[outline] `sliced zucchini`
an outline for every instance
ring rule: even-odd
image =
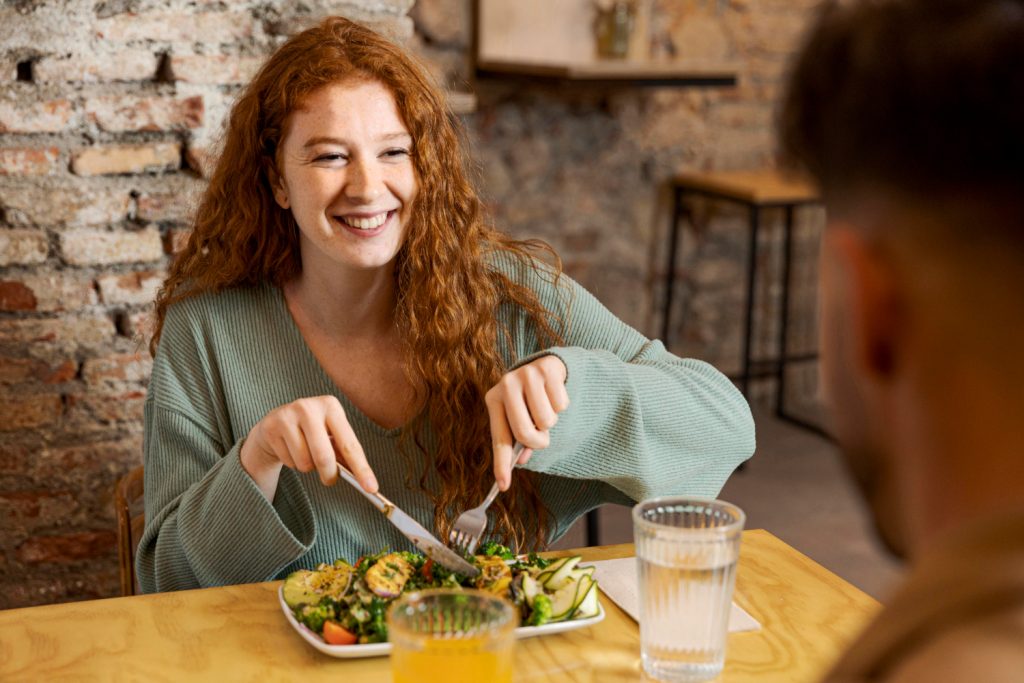
[[[551,621],[561,621],[570,618],[579,603],[577,599],[577,593],[580,586],[580,582],[570,582],[554,592],[551,596],[552,604],[552,608]]]
[[[586,591],[575,612],[572,618],[581,619],[595,617],[599,614],[598,589],[596,581],[591,581],[589,587]]]
[[[537,580],[542,584],[555,573],[558,569],[562,567],[569,558],[559,558],[542,570],[536,575]]]
[[[352,568],[346,563],[337,563],[333,565],[321,565],[321,569],[315,571],[307,570],[299,570],[286,577],[283,587],[283,596],[287,604],[293,609],[306,605],[317,605],[324,597],[329,597],[335,600],[340,600],[347,592],[351,584],[352,576]]]
[[[566,559],[552,575],[547,580],[543,582],[545,587],[548,591],[557,591],[561,589],[572,582],[572,577],[570,573],[582,558],[579,556],[574,556]]]
[[[283,585],[283,598],[292,611],[304,605],[317,605],[322,597],[312,583],[317,572],[310,570],[299,570],[287,575]]]
[[[528,575],[523,575],[522,586],[526,602],[529,605],[533,605],[533,602],[536,595],[542,591],[542,590],[536,579]]]

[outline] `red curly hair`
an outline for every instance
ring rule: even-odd
[[[270,187],[288,116],[312,93],[329,84],[356,79],[379,81],[389,88],[413,140],[412,157],[419,188],[404,243],[396,258],[396,322],[404,346],[405,370],[426,410],[403,430],[403,452],[413,443],[423,458],[418,484],[435,505],[435,526],[445,538],[457,512],[479,503],[493,479],[491,437],[483,395],[506,371],[498,345],[511,334],[495,320],[499,306],[509,303],[524,313],[544,346],[562,342],[561,321],[541,305],[536,295],[489,264],[501,252],[535,268],[534,254],[543,250],[555,261],[543,271],[557,280],[562,266],[549,246],[536,241],[514,241],[485,223],[481,202],[468,177],[460,141],[461,125],[423,70],[399,48],[367,28],[340,17],[332,17],[288,40],[271,56],[234,104],[228,123],[224,148],[199,204],[188,243],[173,262],[155,304],[156,325],[149,351],[155,353],[168,308],[178,301],[204,293],[268,283],[279,287],[300,274],[299,230],[291,212],[277,206]],[[551,532],[551,517],[539,494],[536,474],[516,469],[511,489],[494,502],[494,537],[517,549],[544,548]],[[417,438],[428,420],[437,441],[432,455]],[[440,491],[430,491],[425,483],[431,465],[439,475]]]

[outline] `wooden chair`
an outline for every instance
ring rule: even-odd
[[[143,467],[139,466],[121,477],[116,484],[115,493],[115,504],[117,520],[117,531],[121,589],[122,595],[129,596],[139,593],[134,564],[136,549],[145,525]]]

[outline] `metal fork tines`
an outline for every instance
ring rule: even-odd
[[[476,507],[463,512],[456,520],[449,534],[449,543],[456,552],[465,555],[471,554],[476,550],[487,524],[486,512],[500,491],[496,480],[482,503]],[[523,445],[517,442],[513,449],[513,464],[517,461],[523,450]]]

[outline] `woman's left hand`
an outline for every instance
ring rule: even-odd
[[[556,424],[559,413],[569,407],[569,398],[565,386],[567,370],[563,362],[557,356],[547,355],[505,374],[498,383],[487,392],[485,399],[489,414],[494,458],[494,473],[500,489],[504,492],[510,484],[513,461],[513,443],[518,440],[525,447],[516,463],[527,463],[534,449],[545,449],[550,443],[549,430]]]

